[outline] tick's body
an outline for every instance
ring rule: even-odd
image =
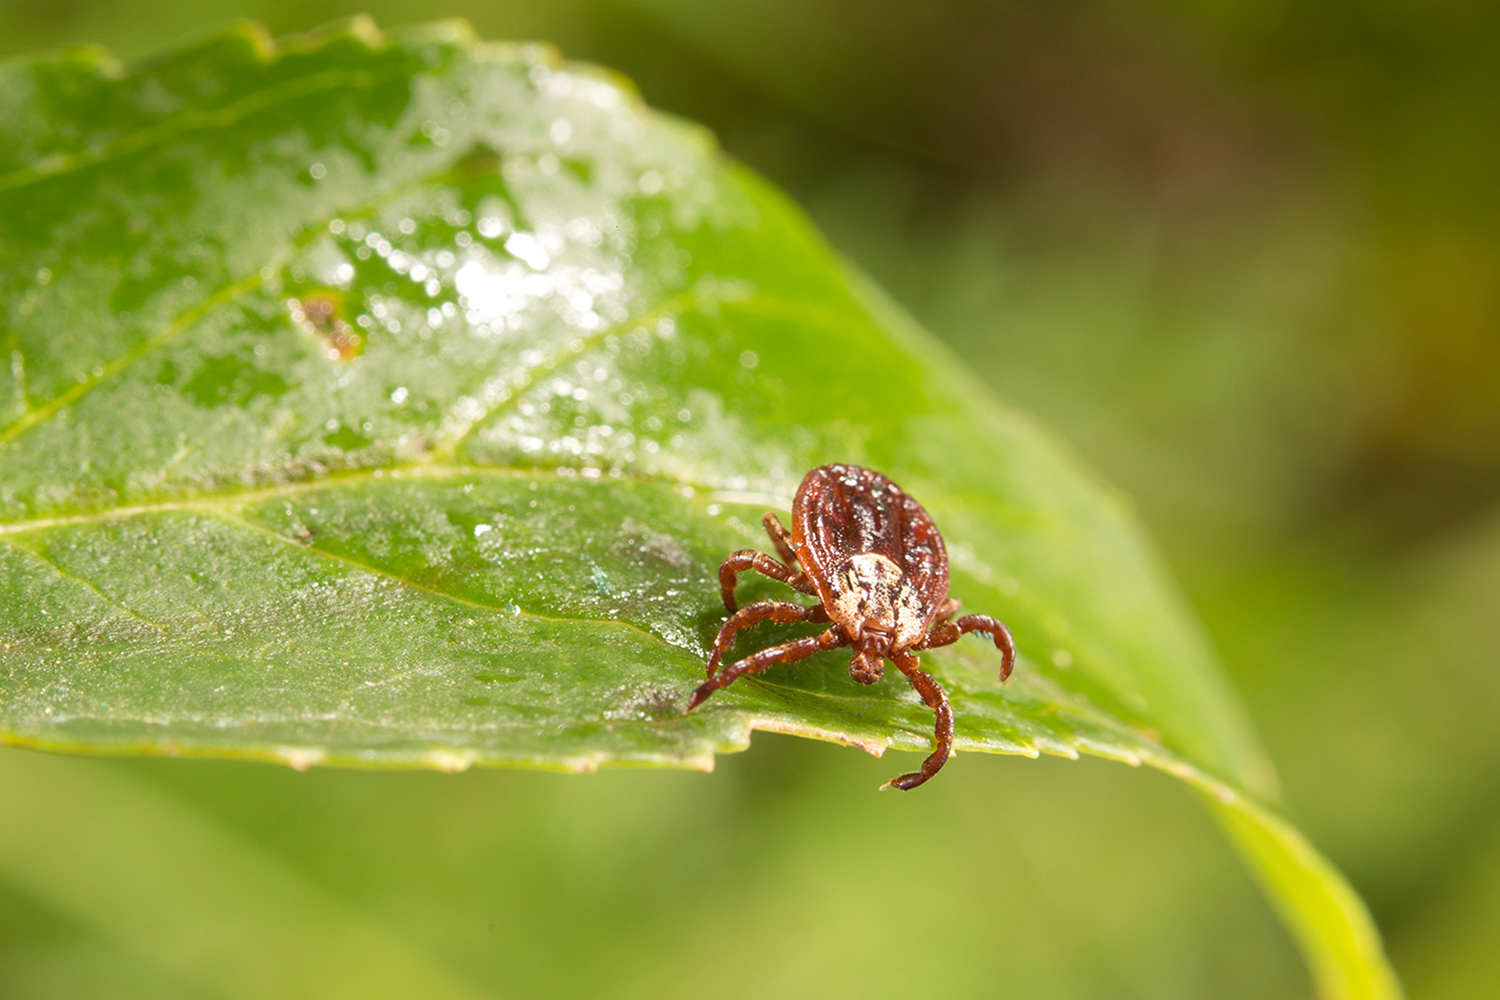
[[[988,632],[1002,653],[1001,681],[1009,676],[1015,655],[1012,639],[1002,623],[985,615],[969,615],[952,622],[960,603],[948,597],[949,571],[945,547],[936,526],[921,506],[882,474],[854,466],[832,465],[816,468],[805,477],[794,500],[790,534],[773,512],[762,519],[781,561],[749,548],[732,554],[720,567],[723,602],[732,613],[719,632],[708,662],[708,680],[692,694],[689,710],[745,673],[757,673],[774,663],[796,661],[821,650],[852,646],[851,677],[869,685],[880,679],[886,658],[895,663],[936,715],[935,749],[918,771],[894,779],[888,784],[905,791],[923,783],[939,770],[952,752],[953,714],[941,686],[920,668],[917,651],[954,643],[964,632]],[[719,671],[720,663],[738,631],[765,620],[780,622],[832,622],[823,634],[764,649]],[[780,601],[762,601],[738,610],[734,595],[738,574],[752,569],[820,600],[811,607]]]

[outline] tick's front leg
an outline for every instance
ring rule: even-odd
[[[734,663],[718,674],[712,676],[695,690],[686,708],[689,712],[716,691],[727,686],[746,673],[756,673],[775,663],[797,661],[820,651],[848,645],[848,638],[837,628],[831,628],[820,635],[801,639],[765,649]]]
[[[927,705],[935,711],[935,749],[924,761],[919,771],[903,775],[891,780],[885,787],[893,787],[903,791],[910,790],[926,782],[942,768],[951,754],[954,729],[952,710],[944,691],[932,677],[920,669],[918,656],[908,652],[891,655],[892,659],[906,676]]]
[[[1005,681],[1011,674],[1016,654],[1013,638],[1004,624],[991,616],[974,614],[965,616],[956,622],[943,622],[935,626],[916,648],[929,649],[954,644],[964,633],[977,632],[991,634],[996,647],[1002,652],[1000,680]]]
[[[825,622],[829,620],[821,604],[810,607],[805,607],[789,602],[765,601],[755,603],[737,611],[721,626],[707,664],[707,676],[711,678],[715,675],[724,654],[732,645],[738,631],[767,620],[781,623],[806,622]]]
[[[734,594],[740,574],[751,570],[786,584],[804,593],[816,596],[816,591],[803,573],[797,571],[765,554],[753,549],[736,551],[722,562],[719,573],[723,603],[728,611],[735,612],[738,606]]]

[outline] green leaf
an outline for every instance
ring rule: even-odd
[[[346,765],[460,768],[476,763],[582,770],[609,763],[711,768],[714,753],[743,749],[757,727],[835,740],[870,749],[926,750],[933,717],[896,677],[863,688],[833,653],[745,680],[684,715],[718,624],[716,562],[734,548],[762,544],[760,514],[785,508],[803,472],[828,460],[884,470],[927,505],[949,540],[956,597],[1011,624],[1022,655],[1013,679],[997,684],[998,653],[973,639],[927,657],[955,704],[960,751],[1104,756],[1168,769],[1209,792],[1310,948],[1325,996],[1396,996],[1364,909],[1298,835],[1259,803],[1274,797],[1272,772],[1204,643],[1123,505],[1025,417],[994,404],[959,366],[829,251],[785,198],[720,155],[704,132],[645,110],[623,81],[533,46],[482,45],[449,23],[386,37],[358,21],[278,46],[248,27],[126,71],[91,51],[0,64],[0,737],[9,744],[79,752],[168,753]]]

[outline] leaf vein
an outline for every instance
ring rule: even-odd
[[[212,110],[189,112],[118,138],[107,145],[77,153],[51,155],[31,165],[0,175],[0,192],[14,191],[33,183],[79,171],[104,162],[148,150],[156,144],[194,132],[233,126],[247,117],[283,102],[346,86],[365,88],[375,85],[376,74],[366,71],[329,70],[257,91],[231,104]]]
[[[449,410],[444,419],[444,424],[454,424],[454,432],[438,441],[420,465],[436,463],[440,459],[451,458],[462,444],[492,416],[518,404],[521,395],[533,386],[543,373],[602,344],[610,337],[639,326],[648,326],[683,308],[699,305],[700,293],[690,290],[675,295],[642,314],[612,325],[583,338],[573,340],[561,351],[535,364],[505,389],[506,395],[476,417],[465,421],[457,412],[457,405]]]
[[[301,542],[221,509],[206,509],[202,512],[221,521],[269,538],[302,552],[312,554],[362,572],[383,578],[422,593],[482,611],[508,614],[550,624],[580,624],[616,627],[646,636],[658,643],[676,651],[682,650],[649,630],[627,621],[610,619],[544,615],[524,609],[517,605],[502,606],[474,600],[417,582],[400,574],[354,558]]]
[[[41,551],[20,543],[12,539],[0,539],[0,543],[31,556],[49,568],[61,578],[75,583],[91,591],[109,606],[124,614],[165,633],[167,629],[164,625],[140,614],[105,592],[94,582],[70,571]]]
[[[160,333],[144,341],[121,356],[99,367],[99,375],[91,373],[86,381],[78,383],[42,405],[26,411],[21,418],[0,430],[0,447],[6,444],[93,390],[100,384],[174,339],[210,313],[261,288],[265,282],[264,271],[278,269],[291,257],[324,232],[329,222],[337,216],[358,217],[367,215],[392,200],[441,175],[437,172],[385,190],[364,205],[324,216],[306,225],[280,254],[273,256],[271,264],[249,276],[227,286],[183,312]]]
[[[90,392],[101,383],[146,355],[166,344],[213,310],[259,288],[264,279],[258,274],[227,286],[183,313],[160,333],[142,342],[124,354],[99,367],[99,374],[91,373],[87,381],[76,384],[40,406],[30,409],[19,419],[0,431],[0,445],[8,443],[31,428],[49,419],[62,409]]]

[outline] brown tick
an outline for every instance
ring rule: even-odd
[[[794,499],[790,533],[771,511],[762,520],[781,560],[749,548],[733,553],[720,565],[723,603],[732,614],[719,631],[707,664],[707,680],[692,693],[688,711],[743,675],[760,672],[772,664],[796,661],[823,650],[854,646],[849,673],[859,683],[872,684],[881,678],[886,658],[895,663],[936,716],[935,748],[918,771],[895,778],[886,786],[908,791],[927,781],[942,768],[952,751],[953,714],[944,691],[934,679],[920,669],[917,651],[948,645],[970,632],[989,633],[1002,654],[1001,681],[1009,677],[1016,652],[1006,625],[991,617],[977,614],[951,620],[960,603],[948,596],[949,568],[945,546],[936,526],[922,507],[893,482],[877,472],[849,465],[826,465],[812,470],[803,480]],[[832,622],[824,633],[768,648],[718,670],[738,631],[767,620],[775,622]],[[820,600],[810,607],[783,601],[763,601],[738,609],[734,594],[739,573],[753,570]]]

